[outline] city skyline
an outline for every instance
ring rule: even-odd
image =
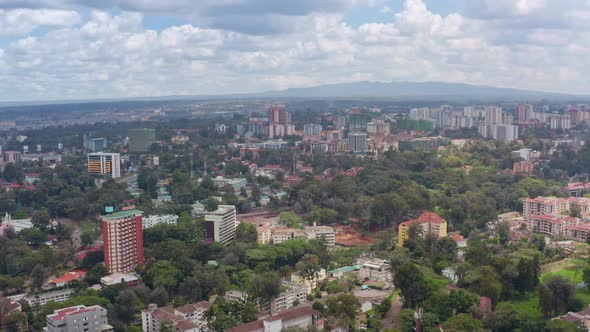
[[[279,2],[254,0],[193,2],[181,0],[162,2],[126,0],[101,1],[99,6],[82,0],[0,1],[0,101],[120,98],[179,95],[203,95],[248,93],[358,81],[439,81],[576,94],[589,94],[587,53],[590,48],[586,38],[590,32],[586,19],[590,14],[590,3],[577,1],[518,0],[435,1],[417,0],[346,0]]]

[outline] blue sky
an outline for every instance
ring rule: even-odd
[[[307,0],[290,1],[262,0],[101,0],[10,0],[0,2],[0,101],[17,100],[105,98],[146,96],[243,93],[364,80],[385,81],[443,81],[581,94],[590,94],[590,24],[590,2],[575,0]]]

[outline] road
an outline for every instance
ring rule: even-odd
[[[399,296],[395,296],[395,297],[389,310],[386,314],[382,321],[383,328],[387,330],[393,330],[399,327],[398,321],[402,306],[400,301]]]

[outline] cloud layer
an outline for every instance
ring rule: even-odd
[[[559,2],[544,0],[470,0],[464,11],[443,16],[431,11],[422,0],[406,0],[401,11],[393,12],[385,1],[338,0],[316,1],[232,0],[172,1],[124,0],[94,1],[80,0],[0,1],[0,36],[10,36],[10,41],[0,48],[0,100],[60,99],[248,92],[360,80],[377,80],[448,81],[575,93],[590,93],[590,37],[590,1],[564,0]],[[367,22],[359,26],[348,25],[344,14],[360,5],[371,5],[379,15],[386,14],[390,19],[384,23]],[[145,18],[156,12],[181,17],[189,23],[156,30],[145,28]]]

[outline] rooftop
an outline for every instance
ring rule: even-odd
[[[103,215],[102,218],[104,220],[114,220],[118,219],[125,218],[137,215],[142,215],[144,211],[134,209],[134,210],[121,211],[117,212],[107,215]]]
[[[409,225],[410,225],[414,223],[442,223],[446,222],[442,217],[437,214],[433,212],[423,212],[418,218],[411,220],[406,221],[400,224]]]

